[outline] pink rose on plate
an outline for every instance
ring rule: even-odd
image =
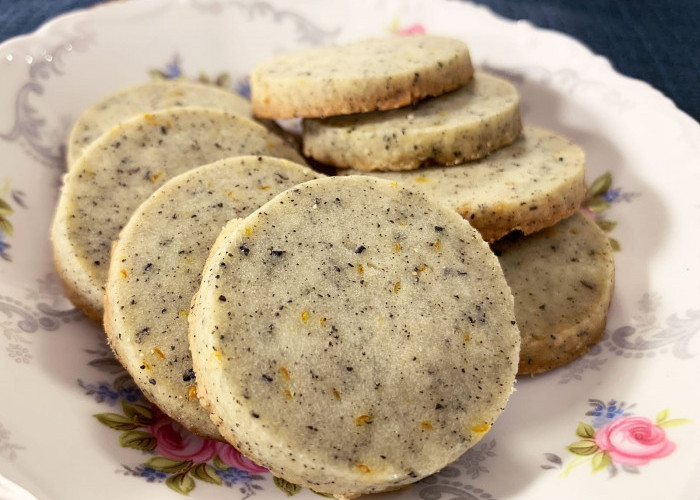
[[[188,460],[198,463],[205,463],[212,459],[216,453],[216,446],[215,442],[202,438],[191,433],[181,425],[159,411],[156,411],[156,422],[147,429],[156,439],[156,444],[155,451],[158,455],[175,460]]]
[[[260,466],[238,451],[232,446],[229,444],[221,442],[215,443],[216,451],[220,459],[226,464],[234,468],[252,473],[256,473],[267,472],[267,469]]]
[[[418,23],[416,23],[411,25],[404,28],[397,29],[397,34],[404,36],[408,35],[425,34],[426,32],[424,26]]]
[[[637,466],[647,464],[651,460],[665,457],[671,454],[676,448],[675,443],[669,441],[663,428],[644,417],[631,416],[617,419],[597,430],[595,434],[595,442],[601,451],[608,452],[613,462],[626,465]]]

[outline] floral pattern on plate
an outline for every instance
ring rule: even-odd
[[[574,433],[579,439],[565,447],[569,452],[575,455],[566,465],[560,456],[551,452],[544,455],[549,464],[542,465],[543,469],[562,469],[561,476],[566,478],[576,466],[589,462],[593,473],[606,469],[611,477],[617,475],[619,469],[629,473],[640,473],[640,467],[669,456],[676,450],[677,445],[666,433],[667,429],[690,423],[689,419],[671,418],[668,408],[658,412],[654,420],[644,416],[635,415],[631,410],[635,406],[613,400],[606,402],[596,399],[588,399],[592,409],[585,414],[591,418],[589,422],[580,421]]]
[[[10,200],[17,206],[23,209],[27,209],[25,198],[25,194],[22,190],[11,189],[11,181],[8,177],[4,179],[0,178],[0,259],[10,262],[12,261],[10,253],[11,244],[8,242],[14,233],[14,227],[10,217],[16,212],[12,205],[8,200]]]
[[[148,482],[164,483],[172,490],[187,496],[195,487],[198,481],[224,486],[238,488],[241,500],[251,497],[263,488],[258,483],[266,478],[262,474],[268,471],[251,461],[228,444],[202,438],[193,434],[159,410],[156,406],[147,401],[135,385],[130,376],[108,350],[109,349],[87,351],[96,357],[88,364],[114,377],[111,382],[87,383],[79,378],[78,385],[98,402],[119,408],[119,412],[107,412],[95,414],[95,418],[104,425],[119,432],[118,442],[121,447],[139,450],[152,456],[146,460],[135,464],[123,464],[119,472],[125,475],[143,478]]]

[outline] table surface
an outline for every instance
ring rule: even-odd
[[[626,75],[646,81],[673,100],[676,105],[696,120],[700,121],[700,31],[700,0],[694,0],[521,0],[475,0],[480,4],[487,6],[500,15],[513,19],[526,19],[538,26],[563,32],[575,37],[597,53],[607,57],[618,71]],[[12,37],[33,31],[49,19],[61,13],[101,3],[93,0],[0,0],[0,43]]]

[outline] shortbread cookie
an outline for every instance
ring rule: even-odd
[[[519,333],[515,325],[512,297],[497,260],[479,234],[457,214],[419,193],[379,179],[358,176],[322,178],[287,190],[220,235],[205,266],[200,287],[190,315],[190,341],[199,397],[211,411],[222,435],[249,457],[288,481],[343,498],[395,488],[419,480],[455,460],[486,433],[504,407],[512,391],[518,359]]]
[[[554,226],[528,236],[510,235],[493,245],[515,299],[515,314],[521,334],[521,348],[518,375],[533,374],[550,370],[565,364],[584,354],[601,339],[605,329],[607,314],[614,288],[614,266],[613,251],[606,235],[595,223],[580,212]]]
[[[187,337],[187,317],[192,297],[199,287],[199,278],[210,249],[221,230],[230,219],[246,216],[282,191],[295,185],[319,177],[312,170],[288,161],[269,157],[244,156],[225,159],[181,174],[168,181],[140,205],[122,231],[113,249],[106,289],[104,325],[110,343],[117,357],[132,376],[143,393],[168,415],[199,435],[221,439],[207,412],[201,407],[196,396],[195,380]]]
[[[522,131],[518,90],[506,80],[478,71],[471,82],[454,91],[435,98],[426,99],[413,106],[392,110],[332,117],[325,119],[304,119],[303,147],[305,154],[321,162],[338,167],[350,167],[362,170],[411,170],[423,165],[453,165],[480,158],[514,141]]]
[[[120,230],[140,203],[170,178],[192,168],[224,158],[243,154],[279,156],[304,164],[303,158],[288,144],[252,120],[220,111],[201,108],[171,108],[166,110],[140,116],[111,129],[91,145],[65,177],[52,229],[52,237],[56,267],[66,286],[69,298],[93,319],[101,320],[103,309],[103,287],[106,281],[110,249]]]
[[[586,194],[585,175],[585,160],[583,151],[569,140],[550,131],[525,126],[522,136],[513,143],[480,160],[446,168],[425,168],[404,172],[372,172],[368,175],[403,183],[413,188],[418,188],[455,210],[479,230],[485,240],[495,241],[514,229],[527,234],[552,225],[558,221],[571,215],[578,209]],[[344,169],[338,172],[344,175],[365,173],[361,171]]]
[[[468,47],[460,40],[432,35],[416,35],[408,37],[390,37],[369,39],[340,46],[308,48],[273,57],[257,65],[251,73],[251,99],[254,115],[265,118],[323,117],[334,115],[392,109],[411,104],[425,97],[443,94],[468,82],[473,73]]]
[[[82,112],[72,129],[67,144],[67,163],[68,169],[74,164],[87,146],[112,127],[133,116],[172,107],[196,106],[218,109],[252,118],[252,111],[249,101],[235,93],[213,86],[175,80],[150,82],[124,88],[95,103]]]

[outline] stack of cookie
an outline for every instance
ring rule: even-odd
[[[251,77],[253,114],[268,118],[303,117],[303,151],[308,157],[336,168],[339,175],[372,175],[421,190],[465,217],[496,250],[516,300],[516,314],[523,339],[519,374],[531,374],[553,369],[581,355],[602,337],[613,288],[614,270],[611,247],[597,226],[577,212],[586,194],[584,153],[576,144],[552,131],[521,125],[520,99],[516,88],[507,80],[473,69],[465,43],[433,35],[363,41],[338,48],[314,49],[276,57],[256,66]]]
[[[473,70],[467,46],[458,40],[433,36],[384,38],[287,54],[261,63],[251,74],[252,103],[217,89],[179,82],[155,83],[124,89],[83,112],[68,142],[68,168],[51,232],[56,266],[72,301],[103,324],[113,351],[146,396],[170,416],[201,436],[226,440],[282,478],[341,499],[398,488],[443,468],[484,437],[507,403],[517,373],[535,373],[559,366],[586,351],[601,335],[612,291],[612,254],[604,233],[577,211],[585,193],[583,152],[557,133],[521,125],[519,94],[509,81]],[[306,167],[306,157],[276,134],[273,122],[255,123],[253,116],[265,120],[303,117],[303,154],[313,161],[338,168],[339,175],[328,177]]]

